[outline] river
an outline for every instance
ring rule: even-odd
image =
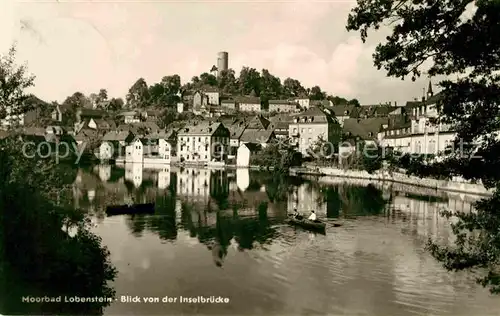
[[[92,213],[96,224],[93,230],[110,250],[112,262],[119,271],[113,285],[119,299],[104,310],[105,315],[215,314],[250,315],[500,315],[500,299],[477,285],[471,274],[446,272],[423,248],[428,237],[450,244],[453,240],[449,222],[437,214],[441,208],[450,207],[456,210],[470,210],[475,196],[441,193],[416,187],[327,178],[293,179],[285,182],[268,174],[243,170],[218,170],[128,165],[123,168],[104,166],[79,171],[74,186],[74,206]],[[284,224],[287,212],[295,208],[303,212],[314,209],[319,217],[328,222],[326,235],[316,234]],[[103,211],[106,204],[124,203],[130,195],[140,202],[156,202],[157,212],[154,216],[105,216]],[[121,296],[170,298],[208,296],[228,298],[230,303],[208,304],[154,303],[120,303]],[[332,222],[341,223],[342,227],[332,227]]]

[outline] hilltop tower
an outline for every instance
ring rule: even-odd
[[[217,67],[219,74],[223,71],[227,71],[228,69],[228,52],[220,52],[216,55],[218,56],[217,61]]]

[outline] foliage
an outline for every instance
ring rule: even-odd
[[[28,158],[22,152],[22,145],[16,139],[3,140],[0,152],[1,169],[0,174],[0,197],[1,227],[0,231],[2,263],[7,270],[3,270],[4,276],[10,279],[15,275],[20,283],[25,285],[23,295],[34,294],[53,296],[63,295],[84,297],[97,296],[114,297],[114,290],[107,285],[107,281],[112,281],[117,273],[109,261],[109,251],[101,246],[101,240],[89,231],[89,222],[83,213],[72,209],[69,201],[63,200],[56,203],[53,195],[64,196],[66,191],[71,196],[71,184],[75,181],[76,171],[71,167],[56,164],[52,161],[38,158]],[[37,305],[40,309],[37,313],[80,314],[102,314],[102,308],[109,304],[60,304],[49,303]],[[77,235],[72,237],[61,229],[65,227],[78,229]],[[19,297],[9,297],[13,293],[6,293],[2,298],[6,301],[19,301]],[[24,312],[19,310],[4,310],[1,314],[10,314]],[[16,304],[9,308],[18,308],[25,305],[27,310],[30,304]],[[1,305],[9,309],[8,303]]]
[[[377,29],[389,21],[393,26],[392,33],[385,43],[378,44],[374,56],[374,62],[378,69],[384,68],[389,76],[404,78],[410,75],[413,81],[425,71],[431,76],[445,75],[452,79],[441,81],[440,122],[455,125],[458,134],[455,144],[462,142],[466,144],[480,143],[479,154],[472,158],[473,146],[455,146],[454,152],[443,162],[438,162],[434,171],[462,176],[467,179],[481,180],[484,185],[496,190],[493,197],[482,200],[475,204],[476,213],[457,213],[458,222],[452,226],[458,240],[453,247],[442,247],[429,240],[428,249],[449,270],[487,270],[487,275],[479,282],[484,286],[489,286],[492,292],[500,293],[500,273],[498,268],[500,261],[500,233],[498,229],[500,222],[498,191],[500,183],[500,142],[491,134],[500,129],[499,111],[500,79],[498,72],[500,65],[500,40],[497,35],[500,30],[500,2],[484,0],[472,1],[437,0],[432,2],[418,1],[411,2],[390,0],[382,2],[376,0],[359,0],[358,5],[348,17],[347,30],[359,31],[364,42],[370,29]],[[415,173],[422,175],[418,168]]]
[[[118,111],[124,108],[124,103],[123,99],[119,98],[112,98],[109,103],[108,108],[108,110],[113,111]]]
[[[273,143],[268,145],[257,153],[251,156],[251,165],[255,165],[268,168],[277,174],[282,174],[287,173],[290,168],[296,166],[300,166],[302,162],[302,158],[300,153],[296,152],[294,148],[281,144]]]
[[[150,92],[147,84],[144,78],[139,78],[130,88],[126,97],[126,102],[128,107],[131,108],[142,107],[146,107],[148,102],[150,98]]]
[[[83,108],[90,107],[91,103],[90,98],[86,97],[83,93],[79,92],[75,92],[74,94],[66,98],[64,102],[62,103],[61,108],[64,109],[63,118],[62,122],[64,126],[72,126],[76,121],[76,114],[79,109]]]
[[[32,75],[28,75],[26,66],[18,66],[16,63],[16,47],[14,44],[10,49],[7,55],[0,56],[0,108],[4,115],[9,107],[15,115],[32,110],[25,106],[24,101],[30,96],[26,94],[26,89],[33,86],[35,77]]]

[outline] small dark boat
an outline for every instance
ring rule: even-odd
[[[132,214],[153,214],[155,210],[155,204],[153,203],[146,203],[144,204],[121,205],[115,205],[107,206],[106,210],[106,214],[109,216],[117,215]]]
[[[318,220],[315,221],[309,220],[305,218],[300,220],[293,217],[293,215],[289,215],[288,222],[291,224],[299,226],[306,229],[318,231],[325,231],[326,227],[325,223]]]

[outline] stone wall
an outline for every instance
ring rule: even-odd
[[[370,174],[366,171],[354,170],[346,170],[328,167],[306,168],[303,167],[299,168],[294,168],[290,171],[292,175],[318,175],[343,178],[348,178],[363,179],[393,182],[431,188],[433,189],[454,192],[459,192],[470,193],[480,195],[491,195],[493,191],[487,189],[481,184],[474,184],[457,177],[450,181],[446,180],[441,180],[426,178],[421,178],[414,176],[409,176],[403,173],[390,173],[386,171],[380,171]]]

